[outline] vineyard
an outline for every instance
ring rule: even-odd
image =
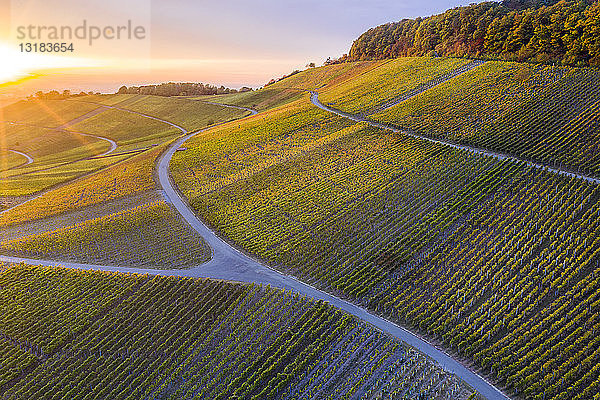
[[[301,101],[297,101],[250,118],[242,123],[234,122],[202,133],[186,142],[187,150],[176,154],[171,163],[172,173],[182,192],[191,202],[195,201],[200,195],[249,176],[302,152],[304,145],[310,146],[328,133],[332,127],[341,129],[352,124],[346,120],[317,109]]]
[[[310,90],[315,90],[325,88],[331,88],[335,86],[340,85],[355,79],[359,79],[363,75],[370,74],[389,61],[364,61],[348,63],[343,63],[314,68],[309,68],[299,73],[291,74],[284,78],[267,87],[271,89],[294,89],[303,91]]]
[[[266,88],[261,90],[214,96],[210,96],[209,100],[216,103],[247,107],[260,111],[264,111],[274,107],[283,105],[298,99],[302,95],[298,90],[292,89],[279,88],[277,89]],[[207,96],[203,96],[196,98],[199,100],[206,100]]]
[[[325,399],[374,398],[383,391],[413,398],[457,399],[470,397],[471,391],[452,376],[440,370],[421,355],[322,302],[304,298],[298,295],[252,284],[237,284],[197,279],[78,271],[20,265],[0,270],[0,349],[3,355],[0,367],[0,394],[7,399],[82,399],[87,398],[136,399],[201,399],[236,398],[275,399],[311,398]]]
[[[158,117],[180,125],[189,131],[205,128],[207,126],[217,123],[241,118],[247,114],[247,112],[237,109],[228,108],[199,101],[191,101],[187,99],[152,96],[138,96],[133,102],[129,103],[123,107],[129,110]],[[212,99],[213,95],[207,98]]]
[[[378,108],[387,104],[402,100],[402,95],[409,96],[413,93],[421,92],[427,87],[436,84],[454,71],[462,71],[462,68],[471,64],[468,60],[447,58],[443,59],[411,58],[402,58],[395,60],[389,60],[366,73],[361,74],[340,84],[334,85],[323,92],[322,101],[331,105],[345,112],[369,114]]]
[[[0,198],[7,207],[34,193],[41,194],[0,214],[2,255],[113,266],[191,270],[171,272],[197,275],[230,265],[200,266],[208,260],[232,259],[231,270],[289,278],[264,267],[269,266],[418,333],[467,364],[515,399],[600,399],[600,186],[594,181],[557,174],[527,161],[600,178],[600,137],[598,133],[599,75],[595,69],[444,58],[410,58],[340,63],[291,74],[256,91],[194,98],[132,95],[93,96],[80,100],[24,102],[4,109],[5,115],[55,127],[49,118],[78,122],[69,127],[116,141],[116,153],[100,156],[110,141],[72,136],[69,132],[4,124],[8,142],[0,169]],[[325,303],[263,286],[196,279],[77,271],[20,265],[0,267],[0,398],[7,399],[291,399],[474,398],[473,390],[413,349]],[[221,241],[201,224],[194,225],[168,190],[169,175],[198,217],[225,240]],[[310,104],[311,89],[330,107],[368,119],[350,119]],[[417,137],[412,133],[507,155],[494,157]],[[212,102],[258,108],[261,112],[246,119],[247,111],[222,107]],[[32,155],[35,162],[25,165],[25,157],[6,150],[15,148]],[[88,114],[101,103],[123,108]],[[371,125],[369,119],[406,131],[400,132]],[[44,133],[55,152],[36,140]],[[181,133],[202,130],[184,143]],[[228,242],[266,265],[230,248]],[[156,165],[169,145],[179,140]]]
[[[600,177],[600,147],[598,120],[598,106],[600,99],[599,72],[595,69],[587,68],[554,67],[502,62],[488,62],[483,65],[430,89],[371,118],[430,136],[443,138],[451,141],[515,155],[520,158]]]
[[[156,202],[163,199],[162,195],[157,191],[146,191],[129,196],[121,197],[96,204],[80,207],[43,218],[36,219],[2,228],[1,242],[9,241],[20,237],[37,235],[41,233],[53,231],[59,228],[67,227],[81,224],[89,220],[97,219],[107,215],[118,213],[144,204]]]
[[[0,108],[0,120],[5,121],[11,121],[26,122],[33,125],[55,128],[71,120],[95,109],[98,106],[91,104],[79,104],[50,100],[35,100],[27,101],[23,100],[16,103]]]
[[[163,200],[145,204],[113,214],[86,221],[82,223],[31,236],[26,236],[0,243],[0,249],[6,254],[23,256],[29,258],[48,259],[62,261],[82,262],[91,264],[161,268],[184,268],[201,264],[210,258],[210,249],[199,235],[191,229],[175,214]]]
[[[19,164],[10,166],[0,166],[0,196],[9,196],[28,195],[39,191],[51,186],[73,179],[84,174],[87,170],[100,168],[96,165],[101,163],[100,167],[108,165],[116,160],[95,160],[95,166],[90,166],[89,158],[106,152],[110,146],[106,141],[95,138],[39,127],[24,125],[14,125],[6,123],[0,123],[0,128],[4,141],[2,146],[22,152],[33,158],[31,163],[25,164],[21,158]],[[88,165],[75,164],[77,160],[88,160]],[[9,159],[15,156],[14,152],[8,154],[12,154]]]
[[[156,158],[160,155],[165,146],[163,145],[138,155],[84,178],[70,182],[63,186],[43,194],[17,207],[0,214],[0,226],[10,226],[54,215],[132,195],[156,189],[153,174],[153,170]]]
[[[109,147],[106,142],[91,137],[87,137],[75,134],[71,134],[46,128],[29,125],[19,125],[6,123],[2,123],[0,126],[5,137],[5,141],[3,144],[6,148],[17,149],[30,155],[38,162],[43,165],[51,165],[58,162],[73,161],[88,156],[96,155],[106,151]]]
[[[304,110],[307,97],[263,115],[261,123],[272,128],[268,137],[249,121],[234,129],[190,142],[190,150],[175,156],[171,167],[177,184],[200,215],[221,234],[266,262],[321,288],[354,301],[441,342],[458,356],[473,360],[483,373],[505,386],[512,396],[540,399],[587,399],[600,390],[600,370],[597,363],[600,349],[595,333],[599,323],[600,219],[600,188],[581,179],[562,177],[518,161],[500,160],[356,123],[327,121]],[[592,87],[593,70],[532,67],[508,63],[487,63],[441,83],[392,108],[385,115],[397,115],[402,109],[413,122],[422,121],[426,130],[450,132],[477,128],[478,124],[467,124],[462,118],[484,118],[526,122],[523,113],[536,113],[540,119],[547,108],[518,108],[527,101],[545,101],[558,126],[567,123],[569,113],[594,95],[579,95],[584,86]],[[598,141],[576,134],[571,138],[587,145],[575,146],[546,123],[536,124],[547,128],[538,151],[556,155],[562,148],[591,153]],[[295,108],[305,119],[304,126],[319,126],[318,133],[307,135],[309,130],[290,125],[281,110]],[[560,99],[572,99],[573,109],[556,100],[550,109],[549,92],[558,88],[565,92]],[[344,80],[326,87],[325,92],[354,85]],[[315,87],[312,76],[287,78]],[[431,119],[413,116],[418,103]],[[498,141],[506,134],[498,123],[487,123],[497,128]],[[350,107],[363,101],[341,96]],[[498,74],[508,81],[521,79],[522,85],[505,84]],[[463,80],[473,83],[471,87],[456,85]],[[579,157],[580,162],[594,162],[592,157]],[[456,99],[458,95],[470,96],[462,103]],[[339,66],[329,76],[339,78]],[[327,80],[322,70],[317,79]],[[367,99],[364,104],[380,105]],[[522,136],[533,141],[534,134]],[[443,117],[455,113],[455,119]]]
[[[11,202],[21,196],[31,196],[63,186],[67,188],[78,179],[101,171],[106,174],[109,168],[135,155],[166,143],[181,135],[183,131],[169,123],[179,123],[187,129],[193,130],[243,117],[248,112],[187,99],[152,96],[112,95],[91,95],[62,100],[48,100],[32,99],[16,103],[0,109],[0,130],[3,140],[0,150],[3,162],[0,166],[0,199]],[[8,149],[25,153],[32,158],[32,162],[25,164],[23,158]],[[102,104],[119,108],[99,108]]]
[[[25,161],[23,156],[5,149],[0,149],[0,172],[5,171],[23,164]]]
[[[82,132],[105,136],[116,141],[121,147],[124,150],[137,147],[148,142],[159,143],[179,135],[181,132],[177,129],[162,122],[146,118],[139,115],[116,109],[109,109],[93,117],[72,126],[71,129]]]

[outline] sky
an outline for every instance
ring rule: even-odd
[[[474,2],[457,0],[361,0],[126,0],[0,0],[0,82],[5,82],[15,76],[38,72],[37,77],[20,84],[21,90],[64,88],[75,90],[91,89],[109,92],[124,84],[128,85],[172,81],[198,81],[232,87],[250,86],[259,87],[271,79],[304,67],[309,61],[321,65],[327,57],[338,57],[349,50],[353,40],[369,28],[388,22],[440,13],[446,9]],[[55,53],[25,52],[19,46],[41,41],[73,43],[73,51]],[[63,36],[49,37],[52,26]],[[75,38],[73,31],[79,27],[80,36]],[[121,26],[120,38],[114,37]],[[139,37],[131,37],[135,28]]]

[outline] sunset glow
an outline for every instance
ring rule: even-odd
[[[0,64],[0,83],[3,83],[11,81],[15,81],[30,74],[31,70],[36,65],[27,65],[25,58],[21,56],[18,52],[5,45],[0,45],[0,58],[2,61]]]
[[[30,76],[35,75],[43,74],[49,71],[73,68],[83,68],[98,67],[103,64],[101,61],[74,57],[63,57],[55,56],[43,53],[27,53],[6,44],[0,44],[0,74],[0,84],[17,81]]]

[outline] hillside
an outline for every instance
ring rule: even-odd
[[[587,398],[600,387],[600,373],[594,361],[600,349],[593,333],[598,326],[598,267],[600,260],[600,199],[595,162],[598,133],[595,127],[597,70],[589,68],[547,67],[504,62],[470,63],[452,59],[407,58],[342,64],[307,70],[269,86],[269,90],[315,90],[330,111],[310,107],[310,94],[231,128],[221,128],[188,142],[189,150],[175,155],[172,165],[174,179],[195,210],[222,235],[271,265],[330,292],[349,299],[440,342],[457,355],[472,362],[517,398]],[[394,132],[381,128],[376,121],[408,129]],[[585,179],[565,174],[572,170],[592,174]],[[469,143],[473,149],[461,147],[453,142]],[[440,142],[425,140],[420,136],[444,139]]]
[[[423,18],[409,19],[383,25],[370,29],[354,41],[347,57],[351,61],[402,57],[407,56],[437,56],[508,60],[582,66],[586,65],[599,66],[600,62],[598,20],[600,13],[600,6],[596,1],[570,0],[556,1],[519,1],[487,2],[451,9],[441,14]]]
[[[26,165],[20,152],[6,151],[11,166],[6,169],[22,192],[35,194],[14,197],[14,206],[0,212],[0,259],[10,264],[0,264],[1,345],[0,397],[15,399],[46,398],[257,398],[379,398],[385,393],[401,396],[446,399],[479,397],[461,378],[444,371],[433,359],[348,313],[315,299],[315,290],[299,282],[289,287],[284,276],[241,272],[236,260],[224,259],[211,238],[200,234],[168,196],[161,172],[162,160],[188,136],[207,137],[248,123],[260,130],[255,143],[271,131],[304,128],[303,123],[315,116],[326,121],[345,121],[308,105],[303,108],[309,119],[297,114],[297,104],[284,105],[303,96],[297,89],[276,89],[267,93],[238,93],[242,100],[231,98],[232,102],[261,101],[275,118],[291,117],[290,124],[277,129],[278,122],[263,126],[260,119],[242,120],[252,111],[197,99],[130,95],[95,95],[49,101],[51,108],[39,101],[20,103],[12,115],[23,127],[58,120],[62,129],[46,128],[61,140],[80,132],[112,143],[109,153],[69,159],[58,165],[42,165],[37,153],[33,162]],[[28,170],[38,173],[52,173],[62,180],[40,192]],[[263,286],[175,277],[171,275],[195,277],[213,276],[213,272],[243,281],[263,283]],[[44,145],[43,138],[29,131],[29,142],[47,152],[48,156],[60,157],[60,147]],[[81,172],[80,164],[99,159],[112,160],[99,168]],[[97,272],[26,266],[18,261],[53,266],[58,264]],[[68,154],[94,147],[75,141]],[[135,274],[127,275],[102,271],[126,271]],[[65,175],[65,169],[78,172],[73,176]],[[271,287],[293,289],[295,294]],[[238,145],[251,138],[238,137]],[[148,273],[168,276],[152,278]]]
[[[0,396],[12,399],[75,399],[94,398],[127,399],[152,398],[175,399],[188,398],[223,399],[228,398],[285,399],[314,397],[338,399],[359,395],[363,398],[375,398],[382,390],[399,395],[418,396],[427,392],[437,399],[468,398],[471,392],[414,350],[329,306],[291,293],[251,284],[239,284],[197,279],[186,279],[65,270],[60,268],[17,266],[2,270],[0,265],[0,325],[2,329],[0,375]]]
[[[410,397],[468,397],[473,388],[492,399],[518,399],[589,399],[600,389],[599,344],[595,333],[600,327],[600,173],[598,115],[600,92],[597,68],[544,65],[437,57],[408,57],[396,59],[357,61],[307,69],[256,91],[193,99],[125,95],[91,97],[87,100],[113,107],[94,115],[80,114],[61,104],[67,114],[94,135],[112,137],[117,146],[129,150],[137,143],[151,144],[106,167],[50,189],[0,214],[2,260],[101,270],[118,285],[89,279],[103,274],[59,271],[71,286],[81,280],[120,293],[131,285],[142,285],[122,301],[131,311],[115,311],[106,322],[118,335],[118,342],[92,338],[102,327],[81,320],[82,334],[23,334],[3,322],[10,344],[19,338],[39,346],[9,366],[7,376],[18,371],[22,379],[1,389],[7,398],[28,398],[45,389],[38,382],[56,382],[76,374],[95,388],[93,396],[139,396],[133,387],[141,382],[145,397],[252,398],[351,398],[382,395],[381,388]],[[195,338],[186,322],[212,327],[222,317],[226,335],[217,347],[218,329],[199,329],[211,346],[203,348],[177,341]],[[5,269],[8,289],[15,274],[54,276],[58,270],[12,266]],[[188,299],[215,294],[224,308],[205,321],[205,303]],[[350,312],[428,354],[421,355],[351,318]],[[254,331],[272,339],[263,357],[249,344]],[[154,370],[136,380],[136,357],[148,353]],[[129,332],[134,320],[153,327],[147,318],[165,323],[146,332]],[[22,302],[6,313],[35,315],[42,301],[28,311]],[[63,397],[81,389],[58,384],[50,396]],[[264,284],[256,286],[191,279],[201,277]],[[265,285],[291,290],[320,301],[284,294]],[[301,316],[286,311],[305,304],[312,311]],[[431,359],[457,374],[456,378],[439,371]],[[90,376],[100,364],[103,376],[99,382]],[[140,129],[127,122],[126,112],[134,115]],[[28,290],[50,297],[43,285]],[[30,167],[12,159],[15,171]],[[21,177],[18,182],[25,189],[34,184]],[[69,302],[55,306],[60,310],[75,307]],[[148,350],[151,341],[164,353]],[[352,328],[335,330],[347,320]],[[223,122],[205,128],[211,118]],[[150,278],[145,272],[173,277]],[[231,107],[259,107],[259,112]],[[75,298],[86,293],[73,288]]]

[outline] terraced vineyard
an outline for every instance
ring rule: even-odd
[[[185,279],[64,270],[20,265],[0,271],[0,318],[2,362],[0,366],[0,393],[7,399],[54,398],[74,399],[94,397],[111,398],[247,398],[373,398],[382,391],[413,397],[423,396],[439,399],[467,398],[472,393],[453,377],[442,372],[416,352],[325,304],[277,290],[250,284],[236,284],[197,279]]]

